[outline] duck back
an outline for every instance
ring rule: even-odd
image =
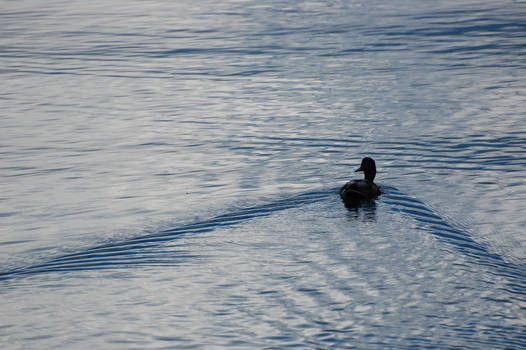
[[[340,188],[339,194],[343,200],[356,200],[369,199],[374,197],[380,194],[378,186],[371,181],[365,180],[352,180]]]

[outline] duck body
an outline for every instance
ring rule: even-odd
[[[381,193],[379,187],[371,181],[365,180],[352,180],[342,186],[339,192],[340,195],[343,200],[355,198],[354,199],[358,200],[363,199],[369,199],[377,196]]]
[[[342,186],[339,192],[340,196],[346,205],[354,206],[359,205],[360,202],[371,199],[381,194],[380,188],[373,182],[376,174],[376,168],[374,160],[368,157],[362,159],[361,166],[355,172],[362,171],[364,172],[364,180],[353,180],[348,182]]]

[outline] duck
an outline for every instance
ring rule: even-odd
[[[342,186],[339,192],[340,196],[346,205],[357,206],[362,200],[370,200],[381,194],[380,189],[373,181],[376,175],[376,165],[374,160],[368,156],[362,159],[360,167],[354,171],[357,172],[364,172],[364,180],[355,179],[348,182]]]

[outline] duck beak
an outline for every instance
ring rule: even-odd
[[[364,170],[363,169],[361,166],[359,168],[355,170],[355,172],[359,172]]]

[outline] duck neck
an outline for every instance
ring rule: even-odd
[[[374,178],[375,178],[376,172],[374,171],[367,171],[369,172],[365,172],[364,175],[365,180],[368,181],[373,182]]]

